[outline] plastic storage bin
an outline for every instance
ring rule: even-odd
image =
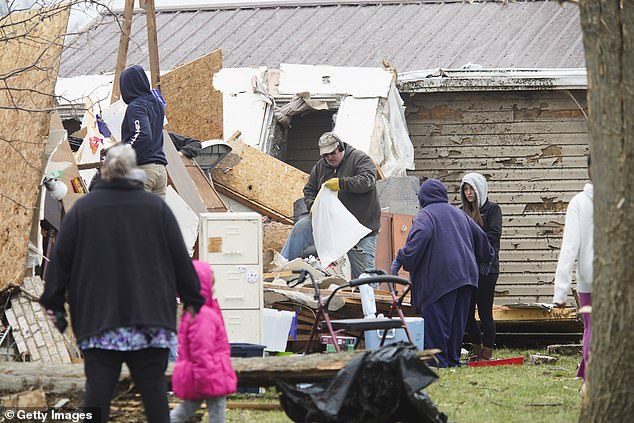
[[[405,317],[412,339],[413,343],[419,351],[424,349],[424,319],[417,317]],[[365,346],[366,350],[371,350],[379,347],[383,334],[383,330],[369,330],[364,332]],[[384,345],[401,341],[408,342],[407,336],[405,330],[401,328],[402,329],[390,329],[388,331]]]
[[[231,357],[238,357],[242,358],[249,357],[263,357],[264,351],[265,346],[256,344],[244,343],[230,343],[231,351]],[[243,393],[259,393],[259,387],[246,387],[238,384],[238,392]]]
[[[286,351],[286,348],[290,330],[295,316],[295,312],[277,310],[268,308],[264,308],[262,311],[263,325],[263,339],[262,343],[266,345],[266,351],[281,352]]]

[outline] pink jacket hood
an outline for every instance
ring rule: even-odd
[[[201,294],[205,299],[205,303],[192,321],[189,311],[185,313],[182,317],[178,332],[179,350],[172,377],[172,389],[176,396],[185,400],[199,400],[211,397],[222,396],[236,392],[237,378],[231,364],[231,351],[227,336],[221,311],[217,301],[213,296],[213,274],[210,264],[194,260],[193,264],[200,280]]]
[[[213,294],[213,287],[214,281],[211,266],[207,263],[197,260],[195,260],[192,262],[198,276],[200,284],[201,294],[205,299],[205,304],[211,306],[215,300],[214,301]]]

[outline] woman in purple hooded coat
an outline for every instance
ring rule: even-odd
[[[410,278],[412,282],[412,300],[414,308],[424,319],[424,340],[425,348],[437,348],[443,351],[437,357],[439,367],[460,366],[460,353],[472,292],[477,286],[479,273],[487,273],[495,254],[483,230],[465,213],[449,204],[446,188],[439,180],[428,179],[421,185],[418,195],[421,208],[414,221],[405,246],[397,252],[397,256],[392,265],[392,273],[396,274],[401,267],[410,272]]]

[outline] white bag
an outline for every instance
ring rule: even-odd
[[[312,207],[312,220],[313,236],[317,252],[321,263],[324,268],[343,256],[372,230],[364,226],[352,215],[338,198],[337,193],[322,185]]]

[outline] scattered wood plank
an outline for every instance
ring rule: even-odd
[[[496,321],[550,321],[577,320],[577,312],[573,307],[563,308],[554,308],[550,310],[538,307],[530,308],[512,309],[504,306],[493,309],[493,316]]]
[[[308,174],[238,140],[227,142],[232,147],[232,151],[225,157],[213,171],[212,178],[218,190],[232,198],[278,221],[289,224],[293,224],[293,203],[299,198],[303,197],[303,189],[308,179]]]
[[[226,212],[228,209],[226,205],[216,190],[213,183],[205,174],[197,163],[193,160],[184,156],[181,158],[188,172],[190,177],[198,191],[208,212]]]
[[[45,392],[41,389],[35,389],[21,392],[14,394],[5,396],[0,399],[1,404],[3,408],[14,408],[42,410],[46,409],[47,405]]]

